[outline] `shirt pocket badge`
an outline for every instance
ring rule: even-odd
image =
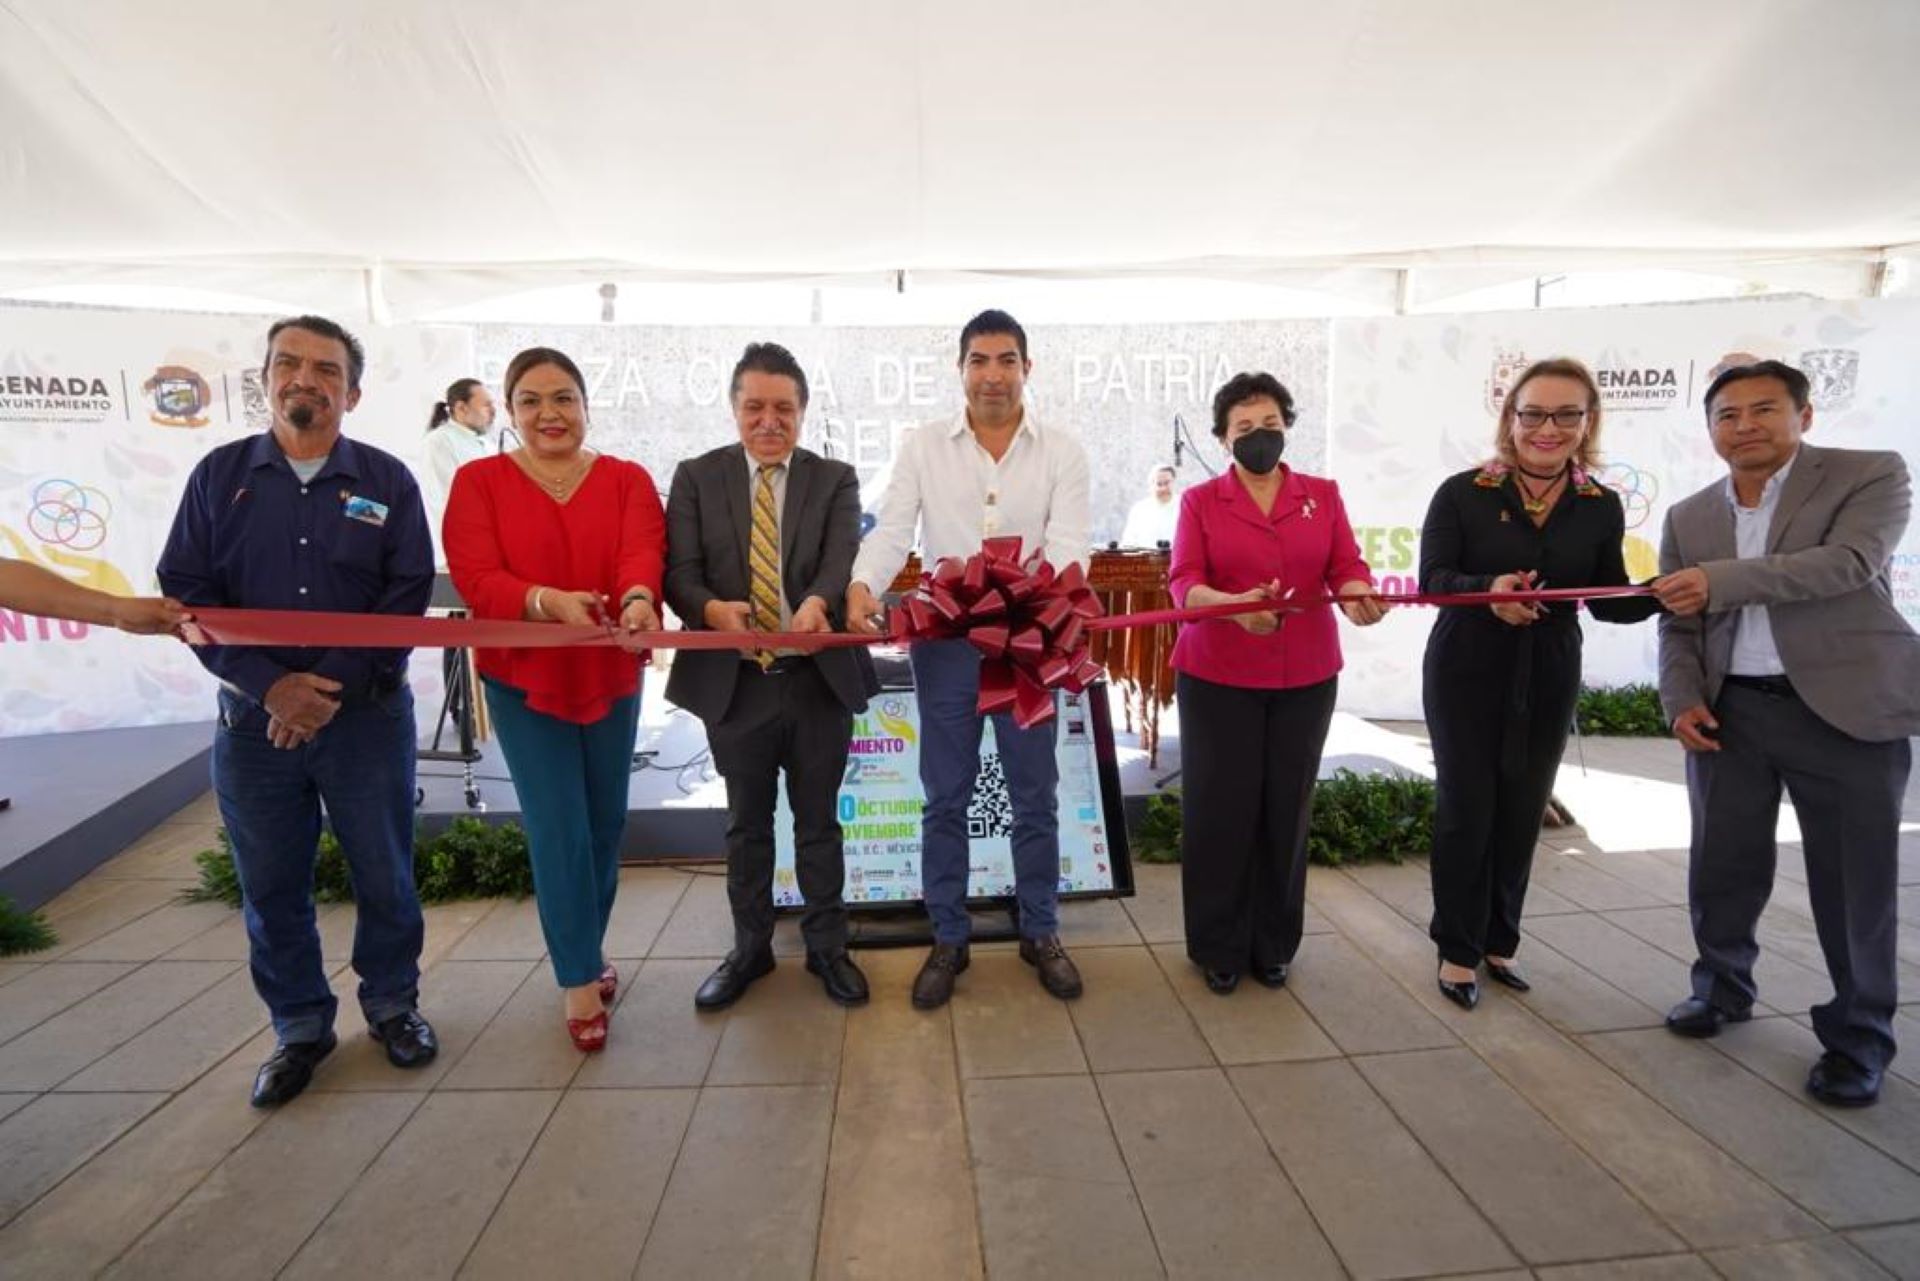
[[[388,505],[356,495],[350,495],[344,501],[344,515],[348,518],[379,528],[384,527],[389,511]]]

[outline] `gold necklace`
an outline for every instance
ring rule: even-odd
[[[556,479],[551,479],[539,472],[532,464],[531,454],[523,454],[521,462],[524,471],[539,484],[556,500],[564,498],[567,492],[575,485],[591,465],[591,459],[585,456],[583,451],[564,475]]]
[[[1531,516],[1538,516],[1549,510],[1550,502],[1567,477],[1564,470],[1551,479],[1545,489],[1536,493],[1526,482],[1527,473],[1523,469],[1516,467],[1513,474],[1517,485],[1523,497],[1523,509]]]

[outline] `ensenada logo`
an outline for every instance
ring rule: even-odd
[[[156,368],[153,375],[141,385],[150,403],[150,421],[159,426],[193,428],[206,426],[210,420],[203,413],[212,404],[209,383],[195,370],[183,365],[164,365]]]
[[[0,374],[0,420],[101,421],[114,411],[114,399],[104,379],[84,374],[13,374]]]
[[[1603,409],[1620,411],[1676,407],[1690,403],[1694,364],[1690,361],[1685,367],[1658,365],[1624,366],[1602,364],[1591,366]],[[1514,385],[1530,363],[1522,350],[1496,349],[1486,389],[1487,411],[1497,414]]]

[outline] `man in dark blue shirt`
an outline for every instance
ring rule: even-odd
[[[404,650],[225,646],[194,651],[221,682],[213,783],[243,891],[253,980],[271,1013],[279,1045],[255,1077],[253,1105],[274,1106],[298,1095],[337,1041],[332,1027],[337,1007],[322,961],[311,891],[323,805],[351,870],[358,913],[353,958],[366,1025],[397,1067],[421,1067],[437,1054],[435,1034],[416,1009],[423,921],[412,877],[416,735]],[[341,437],[341,421],[358,403],[365,358],[358,340],[330,320],[305,315],[272,325],[264,373],[273,421],[270,432],[214,450],[193,470],[157,570],[164,591],[191,606],[423,614],[433,577],[433,552],[418,487],[405,466],[390,454]]]

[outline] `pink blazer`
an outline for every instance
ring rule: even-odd
[[[1233,469],[1184,493],[1171,558],[1170,589],[1175,605],[1183,605],[1191,588],[1202,585],[1227,593],[1238,593],[1275,578],[1298,595],[1322,595],[1353,581],[1372,583],[1370,569],[1362,557],[1334,481],[1305,475],[1289,468],[1270,514],[1263,515]],[[1324,606],[1283,616],[1283,627],[1268,636],[1255,636],[1229,618],[1182,624],[1172,657],[1174,669],[1211,682],[1253,688],[1289,688],[1315,684],[1336,676],[1342,665],[1333,606]]]

